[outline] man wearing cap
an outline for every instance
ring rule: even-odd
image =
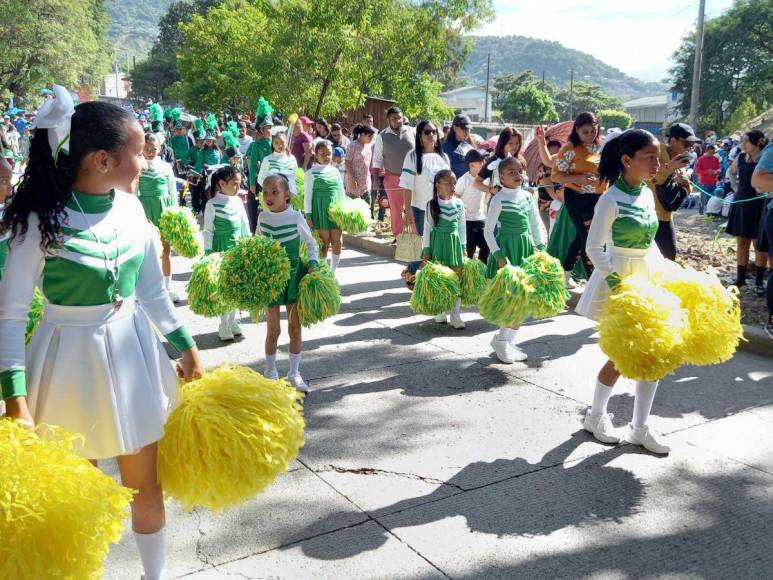
[[[272,138],[271,131],[273,126],[273,122],[270,115],[265,115],[261,118],[256,120],[256,128],[260,135],[250,144],[246,154],[249,161],[248,165],[249,191],[247,203],[247,214],[251,232],[254,234],[257,223],[257,218],[259,211],[258,195],[260,187],[257,181],[260,166],[264,158],[272,153]]]
[[[656,189],[665,186],[673,176],[672,181],[674,185],[686,189],[688,194],[691,190],[690,182],[684,170],[689,164],[691,159],[690,150],[693,144],[700,141],[695,135],[691,126],[683,123],[675,123],[669,128],[667,145],[661,142],[660,147],[660,168],[650,185],[655,195],[655,203],[659,224],[655,239],[657,245],[664,257],[673,261],[676,257],[676,235],[672,219],[672,212],[664,208]]]
[[[188,165],[194,145],[192,137],[188,135],[188,131],[181,121],[177,121],[174,127],[170,143],[174,153],[176,174],[179,176],[183,174],[183,168]]]
[[[442,150],[449,158],[451,169],[458,179],[467,172],[468,168],[465,156],[473,148],[470,142],[470,135],[471,121],[469,117],[463,113],[454,117],[450,130],[442,145]]]
[[[294,126],[291,147],[291,152],[296,159],[298,166],[305,170],[310,167],[313,154],[312,146],[313,138],[311,133],[313,122],[309,117],[302,116]]]
[[[415,129],[403,124],[402,110],[395,106],[391,106],[387,111],[387,118],[388,126],[376,136],[374,147],[374,155],[371,171],[373,179],[373,187],[379,189],[383,187],[386,192],[389,202],[392,232],[395,237],[404,231],[403,213],[404,205],[403,191],[399,187],[400,177],[406,154],[415,147]],[[383,169],[383,180],[380,178]]]

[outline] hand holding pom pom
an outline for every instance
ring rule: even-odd
[[[433,262],[429,262],[419,270],[410,302],[411,308],[418,314],[433,316],[452,310],[455,302],[460,296],[461,291],[459,277],[452,269]]]

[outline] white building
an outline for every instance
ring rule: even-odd
[[[102,96],[121,99],[127,99],[131,89],[131,83],[127,74],[122,72],[117,73],[112,73],[105,76],[102,89]]]
[[[484,88],[473,86],[468,86],[441,93],[440,96],[446,105],[455,110],[469,115],[472,121],[481,121],[485,120],[486,110],[486,92]],[[491,113],[492,96],[490,92],[488,102],[488,108],[489,116]]]
[[[658,135],[663,128],[676,120],[676,110],[681,102],[683,95],[674,91],[666,95],[650,97],[645,97],[625,102],[623,106],[626,111],[634,117],[634,127],[648,130]]]

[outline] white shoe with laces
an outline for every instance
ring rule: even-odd
[[[624,434],[624,440],[629,443],[642,446],[652,453],[664,455],[670,452],[671,448],[663,443],[658,439],[659,435],[657,435],[646,426],[636,428],[630,423]]]
[[[567,289],[574,289],[578,288],[578,285],[574,280],[572,276],[572,272],[569,272],[565,271],[565,280]]]
[[[179,298],[178,294],[173,291],[169,290],[168,293],[170,298],[172,302],[176,304],[180,301],[180,296]]]
[[[452,312],[450,316],[450,325],[455,329],[460,330],[466,328],[466,324],[461,317],[460,313]]]
[[[304,381],[300,374],[296,375],[288,375],[287,379],[291,385],[297,390],[305,394],[309,392],[308,386]]]
[[[442,313],[434,317],[434,321],[439,324],[446,324],[447,322],[447,317],[446,313]]]
[[[232,330],[229,324],[225,324],[221,323],[218,330],[218,336],[220,340],[226,342],[234,340],[234,335]]]
[[[495,335],[491,342],[491,345],[498,359],[505,364],[511,364],[515,361],[513,349],[509,342],[505,340],[498,340]]]
[[[527,353],[514,345],[510,344],[511,348],[512,356],[514,362],[525,362],[528,358]]]
[[[279,378],[279,374],[277,368],[270,370],[269,369],[265,369],[264,374],[265,378],[272,380],[276,380]]]
[[[610,413],[599,415],[592,414],[592,409],[588,407],[583,424],[583,428],[590,433],[599,441],[605,443],[619,443],[621,439],[619,432],[612,424],[612,419],[614,415]]]

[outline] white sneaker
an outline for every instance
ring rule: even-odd
[[[466,328],[466,324],[462,319],[460,313],[452,312],[450,316],[450,325],[455,329],[461,330]]]
[[[599,416],[592,414],[590,406],[586,411],[585,419],[583,423],[583,428],[590,433],[599,441],[605,443],[619,443],[621,439],[619,432],[612,424],[612,419],[614,415],[610,413]]]
[[[569,289],[576,289],[578,286],[576,282],[574,280],[572,276],[572,272],[569,272],[565,271],[565,277],[566,287]]]
[[[178,303],[180,300],[180,296],[179,298],[178,294],[171,290],[169,290],[168,293],[170,298],[173,303]]]
[[[624,440],[629,443],[642,446],[649,451],[656,454],[668,454],[672,449],[658,440],[658,436],[646,426],[635,428],[630,423],[624,434]]]
[[[528,357],[527,353],[516,346],[511,344],[512,357],[515,362],[522,362],[527,361]]]
[[[233,335],[236,336],[242,336],[243,334],[242,330],[238,322],[234,321],[233,321],[230,326]]]
[[[515,360],[512,346],[505,340],[498,340],[495,335],[491,342],[491,345],[498,359],[505,364],[512,364]]]
[[[304,381],[300,374],[296,375],[288,375],[287,379],[294,388],[299,391],[303,393],[308,393],[309,391],[307,384]]]
[[[447,317],[446,313],[442,313],[434,317],[434,321],[437,323],[442,324],[446,324],[447,322]]]
[[[275,368],[271,370],[267,369],[266,369],[264,373],[265,378],[272,380],[276,380],[280,377],[279,376],[278,370]]]
[[[218,336],[220,340],[225,342],[234,340],[234,335],[230,325],[224,325],[221,323],[218,330]]]

